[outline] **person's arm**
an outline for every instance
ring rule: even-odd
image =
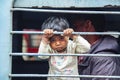
[[[49,40],[49,39],[53,34],[53,30],[51,29],[46,29],[43,31],[44,33],[42,37],[42,38],[38,52],[38,54],[41,54],[41,56],[37,56],[41,59],[48,59],[50,57],[48,56],[42,56],[42,54],[44,54],[48,53],[46,54],[50,53]]]
[[[48,59],[50,57],[48,56],[42,56],[42,54],[50,53],[49,52],[49,45],[44,43],[45,42],[41,41],[40,46],[38,50],[38,54],[41,54],[41,56],[37,56],[41,59]]]
[[[91,66],[93,67],[91,68],[91,75],[103,75],[103,76],[113,76],[113,75],[115,76],[115,75],[120,75],[116,73],[117,72],[117,69],[116,69],[118,65],[117,63],[114,59],[113,57],[94,57],[92,58],[92,65]],[[111,79],[110,78],[92,78],[92,80],[119,80],[119,79],[113,79],[113,78]],[[106,52],[103,52],[104,54],[107,54]],[[118,70],[119,72],[120,70]],[[108,53],[109,54],[109,53]]]
[[[89,51],[90,50],[90,46],[89,42],[79,35],[74,35],[71,33],[75,31],[71,28],[67,28],[69,29],[65,29],[64,32],[64,36],[68,36],[69,38],[73,39],[73,44],[74,42],[76,46],[74,46],[75,48],[75,53],[84,53]]]
[[[76,49],[75,52],[78,53],[84,53],[89,51],[90,49],[90,45],[88,41],[83,38],[84,37],[74,35],[73,37],[73,41],[76,45]]]

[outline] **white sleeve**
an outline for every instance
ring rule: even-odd
[[[42,56],[42,54],[50,53],[49,50],[49,45],[47,44],[45,44],[41,41],[38,51],[38,54],[40,54],[40,56],[37,56],[41,59],[48,59],[50,57],[48,56]]]
[[[90,43],[82,37],[80,36],[79,36],[74,40],[72,41],[76,44],[75,53],[85,53],[89,51],[90,49]]]

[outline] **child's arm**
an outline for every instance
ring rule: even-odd
[[[74,36],[73,38],[73,42],[77,45],[76,46],[75,52],[78,53],[84,53],[89,51],[90,50],[90,46],[89,42],[82,37],[80,36]]]
[[[75,46],[75,53],[84,53],[89,51],[90,47],[90,46],[89,42],[82,37],[78,35],[74,35],[71,33],[75,31],[71,28],[67,28],[69,29],[64,30],[64,35],[69,37],[73,39],[73,43],[75,44],[74,48]]]
[[[45,43],[41,41],[38,51],[38,55],[39,54],[43,55],[41,54],[49,53],[48,50],[49,48],[47,44],[43,44]],[[48,56],[37,56],[41,59],[48,59],[50,57]]]
[[[41,42],[38,50],[38,54],[42,54],[41,55],[46,53],[50,53],[49,40],[49,39],[52,35],[53,34],[53,30],[49,29],[45,29],[43,32],[45,33],[43,34]],[[48,59],[50,57],[48,56],[39,56],[40,59]]]

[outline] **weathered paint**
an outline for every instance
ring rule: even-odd
[[[72,6],[77,7],[104,7],[106,5],[116,5],[120,6],[120,0],[15,0],[15,4],[14,7],[30,7],[35,6],[33,7],[37,6],[40,7],[44,6],[57,7],[74,7]]]
[[[10,22],[10,14],[11,2],[13,1],[9,0],[0,0],[0,80],[9,80],[8,73],[9,75],[9,59],[10,45],[10,31],[11,27]]]

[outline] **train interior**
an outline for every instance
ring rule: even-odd
[[[20,11],[14,11],[13,14],[13,21],[12,25],[13,27],[13,31],[41,31],[41,26],[44,20],[51,16],[58,16],[58,15],[62,16],[71,15],[68,13],[61,13],[43,12],[38,12]],[[12,61],[12,73],[15,74],[47,74],[49,66],[48,65],[48,61],[46,60],[35,60],[34,58],[29,60],[30,59],[25,59],[24,57],[20,56],[13,56]],[[30,53],[37,53],[40,41],[40,37],[39,35],[23,34],[14,34],[12,43],[13,47],[12,52],[15,53],[21,53],[25,52]],[[119,32],[120,30],[120,15],[110,14],[104,14],[106,19],[106,24],[105,26],[108,31],[117,32]],[[95,11],[99,10],[100,11],[119,11],[120,9],[120,8],[51,8],[51,10],[79,10],[90,10]],[[44,77],[33,78],[29,77],[24,77],[18,78],[12,78],[12,80],[46,80],[46,78]],[[38,9],[37,7],[36,9]],[[30,57],[32,57],[31,55]]]

